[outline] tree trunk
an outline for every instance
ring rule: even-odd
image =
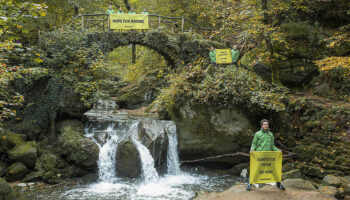
[[[132,63],[135,64],[136,64],[136,45],[134,44],[132,44]]]

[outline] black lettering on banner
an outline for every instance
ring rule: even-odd
[[[262,163],[262,166],[271,166],[271,163]]]
[[[273,171],[271,170],[267,171],[264,172],[266,173],[273,173]]]
[[[260,170],[259,173],[262,174],[265,172],[262,170]]]

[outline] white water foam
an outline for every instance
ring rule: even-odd
[[[147,182],[151,181],[155,181],[158,177],[158,174],[154,166],[154,160],[149,151],[145,146],[133,138],[132,137],[132,141],[135,145],[140,154],[140,157],[142,165],[142,173],[143,179]]]
[[[116,178],[116,172],[115,167],[116,161],[115,156],[116,158],[116,151],[118,144],[119,140],[119,137],[114,129],[114,124],[110,124],[106,130],[107,136],[109,138],[106,143],[101,146],[100,147],[99,157],[98,164],[99,179],[101,182],[105,182],[110,183],[114,182]]]
[[[173,175],[181,173],[179,159],[177,149],[178,144],[176,131],[176,127],[177,126],[173,125],[169,127],[170,134],[169,132],[168,135],[168,145],[167,162],[167,166],[168,174],[173,174]]]

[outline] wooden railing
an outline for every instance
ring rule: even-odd
[[[193,22],[185,17],[169,17],[153,14],[149,14],[149,25],[150,29],[159,27],[164,26],[168,28],[173,32],[179,31],[184,32],[192,30],[192,29],[209,31],[213,31],[214,29],[203,27],[197,23]],[[77,17],[80,18],[80,27],[81,31],[85,31],[87,29],[95,29],[101,31],[110,31],[109,24],[109,14],[82,14]],[[75,24],[75,28],[78,28],[76,22]]]

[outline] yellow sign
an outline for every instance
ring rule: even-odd
[[[227,64],[232,63],[232,58],[230,49],[216,49],[216,63],[219,64]]]
[[[125,30],[130,29],[149,29],[148,19],[148,15],[138,14],[110,14],[110,29],[121,29]]]
[[[278,151],[253,151],[250,155],[250,183],[262,183],[281,182],[282,168],[282,152]]]

